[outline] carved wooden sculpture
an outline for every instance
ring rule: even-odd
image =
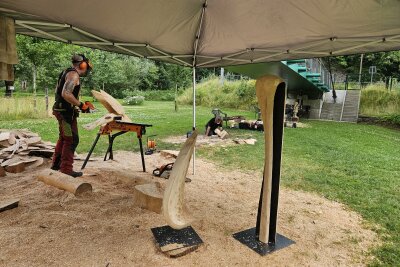
[[[131,120],[125,113],[125,111],[122,105],[114,98],[103,90],[100,90],[100,92],[93,90],[91,91],[93,95],[108,111],[110,113],[122,116],[122,120],[127,122],[131,122]]]
[[[163,204],[162,208],[164,217],[166,220],[169,226],[175,229],[181,229],[191,224],[191,220],[189,214],[187,213],[184,201],[184,192],[185,180],[189,165],[194,149],[196,141],[197,135],[197,131],[193,131],[192,135],[188,138],[181,149],[172,169],[167,186],[164,193],[163,200]]]
[[[256,229],[256,234],[259,240],[265,243],[275,243],[278,200],[280,173],[283,133],[283,125],[286,89],[285,84],[278,76],[264,76],[256,80],[256,93],[264,126],[265,144],[265,162],[263,180],[258,211]]]

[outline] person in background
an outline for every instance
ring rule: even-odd
[[[219,128],[223,129],[222,128],[222,118],[220,116],[216,116],[216,117],[209,120],[205,127],[206,127],[205,136],[209,136],[216,135],[215,130]]]
[[[57,119],[59,126],[59,138],[56,145],[51,169],[59,171],[73,177],[78,177],[83,175],[83,173],[73,171],[73,159],[76,148],[79,142],[77,123],[77,118],[79,114],[79,108],[83,113],[90,108],[82,102],[79,101],[79,94],[81,86],[80,77],[87,75],[92,68],[92,65],[89,59],[82,54],[76,54],[71,57],[72,62],[72,66],[60,73],[55,94],[55,102],[53,106],[53,114]]]

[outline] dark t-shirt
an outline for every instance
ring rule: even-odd
[[[213,119],[210,119],[206,125],[206,130],[209,126],[210,128],[210,132],[209,130],[208,136],[209,136],[217,134],[213,131],[219,127],[222,127],[222,122],[218,123],[215,122],[215,118],[211,118]]]

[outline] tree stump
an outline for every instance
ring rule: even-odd
[[[134,189],[134,201],[136,205],[140,207],[157,213],[161,213],[162,202],[163,196],[163,191],[161,188],[160,183],[150,183],[148,184],[136,185]]]

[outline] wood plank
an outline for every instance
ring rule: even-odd
[[[121,115],[119,115],[114,114],[111,113],[107,114],[93,122],[89,123],[85,125],[83,125],[83,128],[87,130],[92,130],[98,127],[99,126],[105,125],[105,124],[114,120],[114,117],[119,116]]]
[[[0,202],[0,212],[1,212],[12,209],[18,207],[19,203],[20,200],[18,199],[12,199],[14,200],[9,200]]]

